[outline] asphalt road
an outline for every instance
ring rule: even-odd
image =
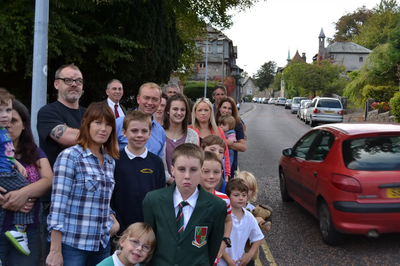
[[[297,140],[311,128],[303,123],[283,107],[265,104],[243,103],[239,112],[247,127],[246,133],[247,137],[247,152],[239,154],[239,164],[240,170],[246,170],[252,172],[257,178],[259,189],[257,203],[268,204],[274,209],[272,217],[272,230],[266,235],[265,242],[260,252],[260,261],[256,262],[257,265],[277,265],[281,266],[292,265],[400,265],[400,234],[390,234],[382,235],[377,239],[360,236],[351,235],[347,237],[347,241],[341,246],[331,247],[324,243],[320,234],[318,220],[296,203],[285,203],[281,200],[278,176],[278,166],[283,148],[292,147]]]

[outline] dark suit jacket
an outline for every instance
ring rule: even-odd
[[[173,192],[175,188],[175,183],[169,187],[149,192],[146,196],[143,202],[143,207],[144,221],[152,227],[156,235],[157,245],[152,259],[149,265],[166,266],[170,265],[189,266],[208,266],[213,265],[218,253],[221,244],[224,231],[224,225],[227,212],[225,202],[219,198],[207,192],[199,185],[199,194],[196,206],[187,226],[180,237],[178,233],[173,202]]]
[[[125,116],[127,112],[127,111],[125,107],[123,105],[119,104],[119,105],[121,108],[124,114]],[[105,102],[107,104],[108,104],[107,99],[102,102]]]

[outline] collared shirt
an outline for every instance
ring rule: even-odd
[[[124,146],[126,147],[124,149],[129,159],[132,160],[137,157],[140,157],[144,159],[146,158],[148,153],[148,150],[145,146],[145,151],[140,155],[137,156],[132,153],[128,150],[128,146]]]
[[[199,194],[199,190],[196,186],[196,189],[192,195],[185,201],[189,203],[189,205],[185,206],[182,210],[184,218],[184,229],[185,229],[194,210],[196,205]],[[179,205],[183,200],[183,199],[177,187],[175,187],[173,195],[173,200],[175,212],[175,217],[177,216],[179,209]]]
[[[118,106],[117,108],[119,116],[120,117],[124,117],[125,115],[121,107],[120,106],[119,102],[117,103],[113,102],[110,98],[107,98],[107,102],[110,107],[112,110],[114,114],[115,117],[115,104],[119,105]]]
[[[108,245],[110,237],[109,231],[114,223],[109,214],[114,214],[110,207],[110,201],[115,184],[114,177],[115,162],[113,158],[107,154],[102,149],[103,157],[103,165],[100,167],[99,159],[88,149],[85,150],[78,144],[61,152],[54,165],[54,174],[52,192],[50,213],[48,217],[48,231],[54,230],[62,232],[62,243],[81,250],[92,251],[98,251],[101,244],[104,248]]]
[[[151,135],[145,146],[151,152],[162,158],[163,154],[163,149],[166,135],[164,130],[163,127],[152,119],[152,122]],[[126,137],[124,137],[123,133],[122,133],[124,117],[120,117],[116,119],[117,137],[120,150],[121,150],[127,146],[128,142]]]

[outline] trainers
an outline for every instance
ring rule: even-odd
[[[26,235],[26,232],[21,232],[12,230],[6,232],[5,235],[10,242],[12,243],[15,248],[23,254],[27,256],[30,254],[30,251],[28,247],[28,239]]]

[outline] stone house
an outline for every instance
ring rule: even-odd
[[[250,77],[246,77],[241,80],[242,88],[242,94],[245,95],[255,95],[259,92],[259,88],[260,87],[256,86],[254,79]]]

